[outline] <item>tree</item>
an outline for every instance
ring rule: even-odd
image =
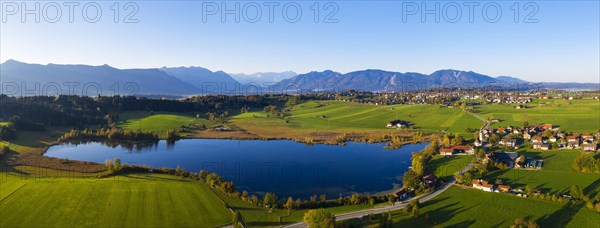
[[[105,164],[109,173],[113,173],[114,171],[114,166],[112,161],[108,159],[106,161],[105,159]]]
[[[488,142],[492,144],[496,144],[500,141],[500,137],[499,135],[494,133],[495,134],[493,134],[489,137]]]
[[[570,194],[572,198],[578,199],[582,198],[583,194],[581,190],[577,185],[573,185],[570,190]]]
[[[536,222],[532,220],[533,221],[528,221],[527,219],[523,218],[519,218],[517,219],[516,219],[514,224],[510,225],[511,228],[539,228],[539,226]]]
[[[320,200],[321,202],[325,202],[327,198],[325,194],[321,194],[323,195],[320,195]]]
[[[408,171],[404,173],[403,178],[403,183],[404,187],[411,189],[415,189],[418,188],[420,181],[420,177],[413,169],[409,169]]]
[[[324,209],[320,208],[322,209],[316,209],[310,210],[304,214],[304,218],[303,219],[306,225],[310,228],[331,228],[335,227],[335,217],[329,212]]]
[[[267,192],[264,197],[263,200],[263,205],[270,208],[275,207],[277,203],[277,198],[275,194],[268,192]]]
[[[118,158],[114,158],[113,161],[113,169],[115,173],[121,172],[119,171],[122,169],[121,160]]]
[[[453,139],[453,144],[456,145],[462,145],[464,140],[463,139],[461,135],[457,133]]]
[[[426,166],[425,168],[426,159],[424,155],[420,153],[413,153],[412,156],[412,169],[417,175],[422,176],[425,172]]]
[[[201,170],[199,174],[199,176],[201,181],[206,181],[207,175],[208,177],[208,172],[205,170]]]
[[[293,199],[292,197],[288,197],[288,198],[285,204],[284,205],[285,208],[288,209],[288,215],[290,215],[292,210],[294,209],[294,204],[295,204]]]
[[[523,123],[523,127],[525,128],[529,127],[529,122],[528,121],[524,121]]]
[[[442,144],[444,146],[449,146],[451,142],[449,136],[446,134],[444,134]]]

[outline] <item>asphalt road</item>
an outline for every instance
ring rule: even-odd
[[[391,206],[379,207],[371,209],[364,210],[347,213],[335,215],[337,221],[341,221],[356,218],[360,218],[367,215],[372,214],[378,214],[390,211],[398,210],[403,208],[409,203],[403,202],[403,203]],[[418,199],[420,203],[425,202],[437,196],[446,190],[456,182],[454,178],[451,181],[442,186],[438,188],[433,192],[419,198]],[[286,228],[303,228],[308,227],[302,222],[284,226]],[[469,163],[460,173],[464,173],[472,167],[473,163]]]

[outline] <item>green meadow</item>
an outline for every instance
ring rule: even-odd
[[[197,119],[190,115],[175,113],[159,113],[151,114],[148,112],[135,111],[137,112],[127,112],[120,114],[117,126],[124,129],[137,130],[160,133],[172,129],[177,129],[194,123],[205,124],[209,127],[209,121],[204,119]]]
[[[485,192],[480,190],[470,189],[464,189],[454,186],[431,200],[426,202],[420,211],[421,215],[428,214],[431,218],[431,222],[443,226],[458,226],[463,227],[467,226],[478,227],[507,227],[514,222],[515,219],[525,217],[536,221],[541,227],[593,227],[600,224],[600,217],[597,212],[594,212],[582,205],[578,206],[565,206],[558,203],[532,199],[522,198],[512,195],[506,194]]]
[[[236,210],[238,210],[243,217],[246,224],[251,227],[280,227],[281,225],[292,224],[303,220],[304,213],[308,211],[307,209],[297,210],[292,210],[291,213],[285,209],[275,209],[270,212],[267,208],[254,206],[244,202],[225,195],[217,191],[214,192],[221,197],[229,206]],[[341,206],[336,207],[324,208],[332,214],[340,214],[355,211],[373,208],[379,206],[387,205],[387,202],[375,205],[365,204]]]
[[[530,170],[508,169],[504,171],[499,170],[491,171],[486,178],[490,180],[501,179],[506,184],[510,185],[514,188],[523,188],[527,185],[534,189],[538,189],[545,193],[552,193],[554,194],[568,192],[571,186],[576,185],[580,187],[586,194],[594,196],[600,192],[600,174],[586,174],[577,172],[571,168],[573,161],[577,155],[581,154],[581,151],[577,150],[538,151],[529,149],[521,149],[518,152],[529,157],[538,157],[544,160],[543,170]]]
[[[525,121],[528,121],[530,125],[537,124],[550,123],[554,125],[558,125],[562,130],[577,132],[581,133],[590,132],[597,132],[600,128],[600,100],[575,100],[549,99],[547,100],[535,100],[531,103],[526,105],[529,107],[522,109],[515,109],[513,104],[493,104],[476,106],[476,111],[485,118],[500,119],[500,123],[493,123],[490,127],[498,127],[510,125],[515,126],[522,126]]]
[[[354,132],[378,130],[386,130],[386,124],[393,120],[404,120],[414,124],[414,128],[427,132],[446,132],[461,133],[468,137],[472,137],[472,133],[466,133],[466,128],[481,128],[482,122],[465,113],[459,108],[442,108],[436,105],[399,105],[381,106],[335,101],[311,101],[293,106],[284,119],[271,116],[267,113],[260,111],[246,113],[233,117],[230,122],[243,128],[255,130],[262,128],[282,128],[291,131],[335,131]]]
[[[509,227],[517,218],[525,218],[535,221],[541,227],[597,227],[600,222],[600,216],[582,205],[568,206],[553,202],[527,198],[522,198],[512,195],[501,193],[493,193],[467,188],[453,186],[441,194],[422,204],[418,218],[401,211],[392,212],[394,227]],[[355,219],[344,224],[353,224],[357,227],[369,225],[368,221]]]
[[[231,214],[226,208],[221,200],[207,187],[199,182],[186,179],[182,179],[169,175],[147,174],[135,174],[104,179],[88,178],[53,177],[47,178],[26,178],[12,174],[2,173],[0,180],[0,227],[181,227],[196,227],[200,224],[205,227],[215,227],[225,225],[231,222]]]
[[[474,158],[473,156],[454,156],[448,157],[440,155],[436,155],[429,161],[428,165],[433,173],[435,175],[439,178],[444,179],[448,179],[453,177],[455,172],[461,171],[470,163],[471,163]]]

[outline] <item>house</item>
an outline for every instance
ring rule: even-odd
[[[581,136],[583,140],[587,140],[592,141],[594,140],[594,137],[592,135],[588,134],[585,134]]]
[[[571,135],[573,136],[568,136],[567,138],[567,142],[571,144],[579,144],[579,137],[575,135]]]
[[[499,185],[498,188],[500,191],[505,192],[509,192],[511,188],[510,186],[504,185]]]
[[[556,142],[557,140],[557,138],[553,136],[551,136],[548,140],[551,142]]]
[[[495,162],[499,163],[503,163],[507,165],[510,168],[514,167],[515,163],[515,161],[519,156],[519,154],[514,152],[491,152],[487,157],[487,158],[492,160]]]
[[[454,152],[454,149],[451,147],[442,147],[440,150],[440,155],[447,156],[452,156]]]
[[[590,143],[592,144],[585,144],[583,145],[583,149],[584,151],[595,152],[597,149],[597,145],[594,143]]]
[[[542,144],[540,147],[541,150],[549,150],[550,149],[550,145],[546,144]]]
[[[523,134],[523,138],[526,139],[531,139],[532,136],[530,136],[532,135],[527,132],[526,132]]]
[[[458,146],[453,146],[453,149],[455,153],[466,153],[471,155],[475,152],[473,147],[466,145],[456,145]]]
[[[409,127],[409,123],[405,121],[399,120],[393,120],[395,121],[388,122],[386,126],[386,127],[391,128],[404,128]]]
[[[549,130],[553,129],[553,125],[551,124],[544,124],[543,127],[544,128],[547,130]]]
[[[455,145],[457,146],[443,147],[440,150],[440,155],[447,156],[451,156],[455,154],[456,153],[465,153],[471,155],[475,152],[473,147],[466,145]]]
[[[542,143],[543,139],[541,136],[536,136],[532,138],[531,141],[531,142],[535,144],[536,143]]]
[[[481,189],[482,185],[481,184],[481,180],[477,179],[473,179],[472,182],[472,187],[479,189]]]
[[[482,183],[482,187],[481,188],[483,191],[492,192],[493,190],[494,185],[492,184],[486,183],[488,182],[483,181]]]
[[[516,141],[517,143],[516,139],[510,138],[504,137],[506,138],[504,138],[498,143],[501,145],[509,147],[515,147],[516,145]]]
[[[435,185],[437,181],[438,178],[435,175],[431,174],[430,175],[424,176],[422,179],[423,182],[431,188],[435,187]]]
[[[408,197],[408,191],[405,189],[403,189],[397,192],[392,194],[392,196],[393,196],[399,199],[400,200],[402,200]]]

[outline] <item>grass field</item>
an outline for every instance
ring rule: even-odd
[[[472,137],[472,133],[466,133],[466,128],[481,128],[482,122],[467,114],[458,108],[451,109],[447,108],[441,108],[435,105],[403,105],[381,106],[333,101],[312,101],[293,106],[291,110],[284,119],[273,117],[267,117],[268,113],[260,111],[246,113],[233,117],[230,122],[254,133],[266,135],[285,134],[289,132],[309,132],[322,131],[345,132],[355,132],[379,130],[387,130],[386,125],[390,120],[404,120],[414,124],[414,128],[424,131],[444,131],[464,134],[465,138]]]
[[[460,189],[459,187],[453,186],[438,196],[424,204],[420,211],[421,215],[429,214],[431,223],[443,226],[456,226],[463,227],[467,226],[478,227],[507,227],[514,222],[515,219],[526,217],[536,221],[541,227],[596,227],[600,222],[600,217],[597,212],[592,211],[583,206],[564,206],[558,203],[517,197],[512,195],[496,193],[491,193],[473,189]]]
[[[498,119],[502,122],[492,124],[492,127],[498,127],[511,125],[514,126],[522,126],[524,121],[528,121],[530,125],[535,124],[551,123],[558,126],[563,130],[583,133],[586,132],[597,132],[600,128],[600,100],[572,100],[572,101],[556,99],[548,100],[534,100],[534,102],[527,104],[528,108],[522,109],[515,109],[513,104],[500,104],[482,105],[475,107],[479,114],[486,118],[493,118]]]
[[[577,185],[584,190],[584,194],[590,194],[594,196],[600,192],[600,174],[587,174],[579,173],[571,168],[573,161],[577,155],[582,153],[578,150],[539,151],[527,149],[521,149],[519,152],[529,157],[541,157],[545,162],[542,170],[526,170],[510,169],[503,171],[498,170],[490,172],[486,179],[493,180],[499,178],[503,180],[505,184],[510,184],[513,188],[528,185],[534,189],[542,190],[542,192],[559,193],[568,191],[572,185]]]
[[[420,216],[416,218],[409,214],[401,211],[392,211],[393,227],[509,227],[518,218],[525,218],[536,221],[540,227],[598,227],[600,220],[598,213],[581,206],[564,206],[558,203],[518,197],[512,195],[497,193],[491,193],[473,189],[463,189],[454,185],[441,194],[429,201],[423,203],[419,211]],[[342,223],[350,227],[378,227],[378,221],[363,219],[353,219]],[[425,221],[425,217],[429,217],[429,221]]]
[[[266,208],[253,206],[246,203],[224,195],[218,192],[216,192],[228,205],[237,210],[239,210],[243,217],[245,222],[251,227],[278,227],[282,225],[295,223],[303,220],[304,213],[309,210],[293,210],[291,214],[288,214],[288,211],[283,209],[276,209],[269,213]],[[326,208],[326,210],[334,214],[339,214],[354,211],[372,208],[376,206],[381,206],[381,204],[377,205],[362,204],[358,205],[354,205]]]
[[[432,159],[428,164],[428,165],[433,172],[438,178],[447,179],[453,177],[455,172],[463,170],[474,158],[473,156],[457,156],[447,157],[440,155],[435,155]]]
[[[143,174],[129,175],[125,177],[100,179],[62,178],[40,179],[29,179],[23,180],[21,177],[2,173],[0,193],[0,227],[143,227],[196,227],[200,224],[205,227],[212,227],[225,225],[231,221],[230,213],[217,196],[212,193],[209,188],[202,184],[185,179],[180,179],[169,175]]]
[[[117,122],[117,126],[126,129],[133,130],[137,130],[139,129],[143,131],[160,133],[172,129],[178,129],[183,126],[186,126],[195,122],[197,122],[200,124],[204,123],[207,127],[210,125],[208,120],[202,119],[197,119],[192,116],[184,114],[170,113],[156,113],[152,115],[147,112],[127,112],[120,114],[120,121]]]

